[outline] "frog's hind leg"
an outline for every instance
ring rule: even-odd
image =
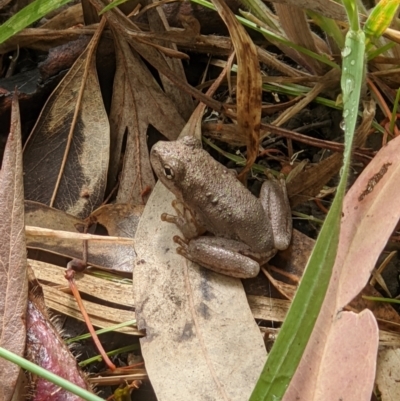
[[[236,241],[217,237],[201,237],[186,241],[178,236],[174,236],[173,240],[181,246],[177,248],[177,253],[194,262],[215,272],[238,278],[251,278],[257,276],[261,267],[258,262],[245,255],[241,252],[250,252],[246,245]]]
[[[276,179],[269,173],[268,179],[263,183],[260,194],[260,200],[265,211],[271,223],[272,229],[274,236],[274,244],[276,249],[281,250],[287,249],[291,241],[292,229],[292,222],[291,211],[287,194],[286,185],[283,176]]]

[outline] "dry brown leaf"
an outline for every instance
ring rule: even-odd
[[[160,79],[164,90],[167,95],[173,102],[182,117],[187,121],[193,112],[194,106],[193,98],[188,94],[181,90],[171,81],[160,73]],[[167,20],[163,7],[155,7],[148,10],[146,14],[149,21],[149,26],[151,33],[156,33],[165,38],[171,34],[176,36],[176,32],[171,29]],[[199,23],[195,18],[189,15],[184,17],[181,12],[178,17],[184,28],[184,31],[177,33],[180,37],[193,42],[200,33],[200,26],[196,27],[196,22]],[[168,62],[170,69],[185,82],[187,82],[185,71],[181,59],[170,57]],[[169,48],[176,52],[178,51],[178,47],[174,40],[169,43],[163,39],[157,42],[164,48]],[[149,4],[156,5],[156,3],[149,2]],[[187,60],[191,59],[187,55]]]
[[[380,401],[392,401],[400,399],[400,351],[397,345],[397,349],[383,349],[379,351],[377,368],[376,381],[377,392],[380,394]]]
[[[400,217],[400,208],[398,207],[400,170],[400,138],[396,138],[379,151],[351,188],[345,198],[338,253],[330,285],[314,330],[298,369],[285,396],[288,401],[300,396],[307,400],[321,399],[321,394],[328,399],[337,399],[341,397],[352,400],[369,400],[372,391],[375,369],[378,340],[378,331],[375,319],[368,309],[357,315],[352,312],[341,312],[344,306],[352,300],[364,287],[379,256]],[[353,382],[352,388],[345,387],[344,383]],[[331,388],[328,382],[334,384],[335,388]],[[351,342],[355,338],[357,342]],[[328,388],[334,392],[327,391]]]
[[[55,230],[75,232],[83,232],[85,222],[84,221],[57,209],[52,208],[41,203],[25,200],[25,222],[26,226],[33,226]]]
[[[275,9],[279,18],[279,22],[283,29],[287,38],[292,42],[318,54],[320,53],[318,46],[319,44],[322,48],[324,53],[329,54],[329,50],[324,42],[316,35],[312,32],[308,23],[304,9],[299,8],[297,5],[275,4]],[[298,52],[291,48],[285,47],[285,50],[289,50],[289,56],[315,74],[320,75],[326,70],[326,66],[319,61],[305,54]]]
[[[87,258],[88,264],[97,267],[123,272],[131,272],[135,258],[135,252],[133,248],[134,242],[131,238],[100,236],[73,232],[52,230],[43,228],[26,226],[26,230],[27,244],[28,248],[43,250],[70,258],[83,259],[83,243],[87,240]]]
[[[58,30],[65,29],[78,25],[83,25],[82,5],[79,3],[67,7],[66,9],[57,14],[52,18],[46,22],[42,26],[41,24],[41,29],[54,29]]]
[[[2,239],[0,243],[0,263],[1,267],[0,292],[0,346],[22,357],[25,349],[26,333],[25,320],[27,307],[28,285],[26,269],[26,248],[24,230],[24,206],[21,133],[20,116],[17,95],[14,95],[12,104],[11,127],[4,154],[0,176],[0,235]],[[12,399],[20,371],[20,367],[1,358],[0,363],[0,400],[5,401]]]
[[[88,48],[78,59],[48,100],[24,148],[25,195],[27,199],[43,203],[82,218],[86,217],[102,203],[105,189],[109,155],[109,125],[100,90],[96,70],[94,52],[100,31],[97,31]]]
[[[199,90],[190,85],[173,71],[171,69],[165,55],[158,51],[159,47],[155,48],[153,43],[149,40],[143,38],[148,35],[140,31],[136,25],[115,8],[104,14],[108,23],[146,60],[163,75],[173,83],[176,87],[197,99],[203,102],[215,110],[221,111],[222,107],[221,103],[211,97],[207,96]],[[101,0],[90,0],[99,12],[107,3]]]
[[[241,174],[244,175],[251,167],[258,155],[258,150],[260,134],[261,112],[261,90],[262,86],[260,68],[255,45],[244,28],[238,21],[233,13],[223,0],[212,0],[217,10],[227,27],[229,31],[235,51],[237,60],[237,85],[236,92],[237,114],[237,120],[241,134],[246,138],[247,150],[247,160],[246,165]]]
[[[134,238],[138,224],[144,209],[143,205],[132,206],[125,204],[110,204],[102,206],[90,215],[91,221],[95,221],[105,227],[109,235],[130,238]]]
[[[136,52],[132,50],[127,42],[118,35],[114,35],[115,40],[117,68],[114,82],[112,106],[110,116],[111,133],[112,137],[110,156],[109,188],[113,187],[116,183],[123,141],[126,133],[126,147],[117,198],[117,203],[125,203],[133,205],[144,203],[155,183],[148,156],[147,137],[147,130],[150,124],[170,140],[176,139],[184,125],[184,121],[176,109],[173,102],[167,97]]]
[[[14,50],[19,46],[20,48],[25,47],[46,52],[56,47],[70,42],[82,38],[82,36],[93,36],[95,30],[91,25],[90,27],[76,28],[73,29],[57,30],[41,28],[27,28],[13,36],[8,40],[0,45],[0,53],[3,54]]]
[[[134,295],[138,328],[146,330],[146,336],[141,341],[142,352],[150,379],[157,395],[158,400],[192,400],[217,399],[242,401],[248,399],[265,362],[266,352],[259,330],[251,314],[240,280],[217,274],[190,262],[176,253],[172,237],[179,233],[174,225],[160,222],[161,212],[173,213],[171,202],[174,196],[158,182],[147,204],[135,238],[135,247],[138,257],[134,270]]]

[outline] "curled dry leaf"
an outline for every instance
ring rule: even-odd
[[[0,243],[0,264],[1,268],[0,291],[0,346],[20,356],[24,355],[26,333],[25,320],[27,305],[27,297],[26,250],[24,228],[24,206],[21,135],[20,116],[17,95],[14,95],[12,104],[11,127],[4,154],[0,176],[0,235],[2,239]],[[1,358],[0,363],[0,399],[6,401],[12,399],[20,370],[18,366]]]
[[[81,218],[85,218],[100,205],[103,200],[106,184],[106,179],[109,157],[109,125],[100,90],[97,75],[93,48],[98,35],[95,35],[89,47],[78,59],[63,80],[49,98],[24,148],[25,195],[27,199],[43,203],[64,211]]]
[[[242,174],[248,171],[258,155],[258,149],[260,133],[261,113],[261,91],[262,85],[260,69],[255,45],[246,31],[223,0],[212,0],[218,12],[228,28],[236,54],[238,67],[237,72],[237,88],[236,92],[237,106],[237,120],[240,128],[240,132],[246,139],[248,155],[247,156],[247,162]]]

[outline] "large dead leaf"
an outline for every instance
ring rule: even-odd
[[[18,99],[14,95],[13,102],[10,132],[4,154],[0,178],[0,261],[1,269],[0,292],[0,346],[23,357],[25,347],[25,337],[26,333],[25,320],[27,304],[26,250],[24,228],[24,218],[22,158],[21,131]],[[0,399],[6,401],[13,397],[20,370],[18,366],[1,358],[0,363]]]
[[[146,337],[141,340],[142,351],[148,373],[159,400],[196,400],[217,399],[242,401],[248,399],[265,362],[266,352],[259,330],[251,314],[242,285],[240,280],[217,274],[190,262],[176,253],[172,237],[179,232],[172,224],[162,223],[160,217],[162,212],[173,213],[171,202],[174,196],[159,182],[153,191],[139,225],[135,241],[138,258],[134,271],[134,295],[138,328],[146,331]]]
[[[154,187],[155,182],[148,155],[147,138],[147,129],[150,124],[168,138],[172,140],[176,138],[184,126],[184,122],[173,103],[161,89],[154,78],[138,55],[120,35],[114,35],[115,40],[117,69],[114,81],[113,98],[110,119],[112,140],[110,170],[109,175],[110,179],[109,187],[116,185],[123,141],[126,133],[126,146],[117,199],[118,203],[141,204],[147,199],[150,188]]]
[[[298,397],[309,400],[320,400],[323,393],[323,398],[330,399],[369,400],[371,395],[375,373],[378,338],[378,331],[375,319],[370,311],[366,310],[358,315],[351,312],[341,312],[344,306],[352,300],[364,287],[381,252],[400,217],[400,208],[398,207],[400,171],[400,138],[396,138],[380,151],[359,177],[346,196],[343,208],[343,214],[338,253],[330,285],[320,314],[304,355],[284,399],[292,400]]]
[[[99,30],[92,40],[88,48],[78,59],[48,100],[24,148],[25,195],[27,199],[43,203],[82,218],[86,217],[101,204],[104,195],[109,156],[109,125],[99,86],[96,69],[94,52],[99,35]]]

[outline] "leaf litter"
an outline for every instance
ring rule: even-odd
[[[154,178],[150,169],[147,156],[146,134],[149,126],[156,127],[167,139],[174,139],[179,135],[188,116],[182,107],[184,96],[179,97],[179,88],[186,89],[192,96],[218,111],[225,109],[227,115],[238,121],[238,125],[233,125],[233,134],[237,136],[241,110],[239,106],[240,92],[244,87],[240,80],[236,81],[231,78],[231,83],[238,86],[237,93],[231,92],[237,99],[238,111],[231,105],[225,105],[201,93],[182,80],[181,71],[175,68],[173,72],[169,71],[166,55],[182,59],[182,51],[189,49],[205,53],[213,51],[221,56],[231,54],[231,43],[229,39],[198,34],[194,28],[191,34],[185,38],[180,29],[167,27],[168,31],[164,32],[157,21],[153,19],[151,23],[160,29],[149,32],[142,30],[116,10],[104,14],[113,30],[116,45],[117,69],[110,115],[107,115],[103,100],[104,93],[100,93],[94,66],[94,57],[89,55],[87,49],[67,77],[48,101],[25,147],[26,162],[24,166],[26,187],[26,197],[31,200],[43,202],[40,206],[31,202],[26,209],[26,220],[34,222],[27,225],[41,226],[43,230],[27,228],[27,244],[29,248],[47,252],[65,258],[82,258],[82,244],[85,230],[95,221],[105,227],[109,235],[120,237],[107,240],[88,235],[88,259],[91,264],[99,268],[130,271],[134,264],[133,239],[134,233],[129,226],[138,219],[132,207],[136,203],[145,203],[154,185]],[[370,392],[373,375],[377,342],[377,328],[370,312],[363,312],[357,316],[349,312],[339,312],[343,319],[329,321],[331,315],[345,306],[364,286],[379,254],[384,247],[398,217],[396,208],[386,204],[390,200],[396,199],[396,185],[390,185],[391,181],[395,182],[395,175],[391,177],[396,165],[392,158],[388,161],[383,160],[377,155],[369,165],[372,170],[369,176],[358,179],[355,184],[363,182],[357,193],[358,197],[348,201],[350,212],[347,214],[359,219],[356,223],[346,220],[346,212],[344,222],[350,227],[360,227],[361,234],[354,235],[349,227],[350,232],[344,242],[347,246],[351,243],[355,260],[347,261],[354,269],[344,269],[345,279],[341,276],[340,281],[340,290],[331,290],[329,297],[333,309],[325,309],[324,315],[328,320],[323,326],[324,340],[319,339],[321,345],[326,344],[325,349],[312,348],[307,357],[307,368],[312,365],[312,374],[317,378],[312,381],[308,375],[306,381],[300,368],[296,379],[306,385],[300,396],[310,399],[317,399],[323,394],[326,399],[327,386],[324,377],[330,377],[334,390],[339,387],[333,379],[338,372],[337,366],[347,365],[348,369],[340,369],[339,383],[343,383],[354,373],[368,378],[369,387],[364,386],[365,398]],[[169,357],[169,363],[180,358],[177,366],[183,374],[194,369],[192,364],[187,365],[187,361],[200,355],[205,356],[217,349],[230,350],[244,348],[242,344],[234,342],[242,335],[237,334],[234,340],[230,335],[219,340],[218,335],[224,333],[220,328],[223,316],[228,316],[232,312],[243,313],[244,322],[242,326],[236,321],[241,328],[246,327],[246,338],[248,342],[253,335],[253,344],[258,344],[254,328],[258,330],[253,321],[253,316],[261,320],[281,321],[285,313],[285,301],[266,298],[264,292],[262,296],[250,295],[249,300],[253,315],[242,307],[233,310],[228,296],[219,306],[220,316],[215,328],[212,324],[210,332],[204,331],[205,322],[195,319],[194,327],[202,332],[200,351],[193,351],[197,348],[184,348],[183,356],[173,351]],[[168,296],[165,306],[169,306],[177,317],[181,309],[188,308],[194,317],[193,305],[205,303],[194,287],[188,293],[188,280],[196,284],[196,276],[201,278],[199,285],[203,285],[205,280],[223,299],[234,289],[235,299],[241,306],[248,302],[237,294],[243,294],[241,286],[229,279],[214,278],[210,272],[205,276],[201,269],[184,267],[183,272],[170,277],[166,276],[162,266],[158,266],[160,277],[176,280],[166,287],[167,280],[153,291],[164,291],[164,296]],[[314,196],[319,193],[321,188],[329,182],[339,169],[340,155],[336,154],[311,166],[306,163],[289,184],[289,192],[294,205],[304,203],[305,198]],[[329,52],[324,43],[311,32],[306,32],[308,26],[301,23],[303,15],[291,6],[279,5],[277,10],[282,22],[280,29],[300,45],[307,46],[307,42],[316,52],[319,46]],[[150,200],[144,211],[144,217],[141,223],[146,225],[139,234],[137,248],[147,258],[151,248],[148,243],[157,244],[157,239],[150,231],[161,224],[156,215],[167,210],[170,198],[155,186],[152,196],[160,198]],[[315,78],[326,70],[324,66],[310,58],[289,53],[306,70],[297,70],[278,59],[264,49],[255,46],[255,55],[267,65],[273,65],[276,70],[283,71],[290,77],[296,76],[305,81],[304,77]],[[101,284],[106,280],[99,278],[92,287],[88,282],[83,285],[88,293],[97,298],[103,293],[105,302],[112,304],[117,303],[119,290],[121,303],[124,307],[130,308],[135,304],[142,307],[148,293],[134,291],[141,296],[130,303],[127,288],[108,291],[107,287],[114,285],[111,280],[109,286]],[[178,388],[176,376],[173,381],[162,375],[164,364],[160,357],[160,352],[153,351],[146,358],[151,379],[157,389],[157,394],[160,399],[167,396],[169,390],[166,386]],[[25,42],[28,47],[43,49],[43,42],[48,47],[63,40],[69,41],[73,34],[51,28],[44,34]],[[60,274],[52,263],[32,261],[36,272],[42,283],[53,282],[61,286]],[[296,104],[280,117],[292,118],[306,104],[329,92],[329,82],[327,80],[318,90],[314,90],[296,110]],[[57,294],[62,294],[55,289],[44,285],[46,302],[55,309],[64,307],[63,312],[68,313],[65,306],[72,302],[71,298],[65,297],[56,305]],[[296,257],[299,248],[295,247],[285,252],[289,255],[286,260],[287,267],[301,269],[308,249],[302,249]],[[95,310],[96,303],[92,303],[94,319],[101,328],[112,323],[113,307],[105,314],[105,309]],[[214,370],[218,362],[211,359],[206,362],[214,384],[221,380],[231,380],[226,375],[229,363],[224,364],[225,371]],[[316,2],[308,2],[308,7],[329,16],[335,15],[340,20],[341,7],[329,5],[322,11]],[[238,59],[247,62],[243,44],[243,37],[235,39],[236,29],[232,35]],[[215,125],[215,129],[208,131],[210,135],[221,140],[227,122],[219,116],[220,120]],[[260,127],[263,139],[271,134],[284,136],[289,134],[284,129],[280,131],[265,124]],[[304,141],[304,136],[289,131],[292,136],[286,143],[289,154],[293,157],[294,143]],[[296,31],[291,32],[292,27],[285,25],[285,18],[290,22],[291,13],[296,14],[299,22],[296,27],[301,27],[301,34],[296,38]],[[70,127],[63,125],[60,134],[55,134],[53,121],[64,121],[69,116],[69,121],[74,121],[74,113],[78,116]],[[365,138],[369,133],[375,110],[371,110],[368,118],[364,116],[365,127],[359,137]],[[147,69],[147,62],[160,71],[163,88],[159,86],[158,80],[151,77]],[[356,157],[369,158],[371,153],[361,147],[365,142],[361,139],[355,153]],[[111,191],[117,199],[117,205],[101,205]],[[154,342],[151,336],[152,331],[148,329],[143,341],[143,347],[150,347]],[[114,309],[114,315],[121,315],[125,320],[132,316],[132,312],[121,309]],[[248,158],[250,159],[259,152],[254,144],[259,142],[256,133],[256,141],[253,137],[253,148],[249,149]],[[198,112],[197,117],[190,124],[199,132],[202,112]],[[379,355],[381,363],[379,365],[380,373],[384,371],[384,361],[389,359],[386,352]],[[55,147],[44,150],[43,146],[51,146],[51,135],[60,135]],[[136,261],[135,270],[144,272],[146,266],[142,265],[144,257]],[[164,322],[164,329],[178,330],[179,325],[171,327],[172,318]],[[381,381],[388,377],[378,374],[380,391],[383,385],[389,387],[389,383]],[[366,213],[360,210],[358,202],[365,202],[369,205]],[[249,78],[241,73],[239,78],[251,84],[258,81]],[[51,155],[51,164],[37,163],[37,159],[44,160]],[[66,95],[71,90],[75,93],[75,97],[62,96],[63,84]],[[108,117],[110,121],[112,142],[108,142]],[[347,358],[345,363],[340,359],[351,356],[356,361],[352,365]],[[101,1],[93,0],[94,7],[101,8]],[[177,350],[167,342],[163,349]],[[254,113],[258,107],[255,102],[249,110]],[[171,299],[183,301],[180,305],[170,303]],[[161,263],[170,264],[175,259],[172,254],[170,259]],[[358,276],[358,266],[363,266],[362,277]],[[390,339],[389,333],[381,333],[381,338]],[[83,86],[89,88],[91,92],[79,92]],[[71,23],[80,17],[75,13],[71,17]],[[250,139],[248,135],[241,138],[241,144]],[[321,146],[329,146],[328,141],[320,140]],[[191,294],[192,299],[181,298],[183,294]],[[280,311],[274,315],[267,312],[271,309]],[[180,46],[178,51],[170,42],[175,42]],[[360,341],[353,343],[347,340],[352,337]],[[237,356],[245,367],[245,359],[238,355]],[[206,307],[216,309],[216,303],[210,304]],[[139,84],[146,89],[145,93],[138,89]],[[75,81],[70,80],[75,68],[77,69],[74,77]],[[82,102],[74,101],[80,96],[84,97]],[[190,327],[183,325],[183,334]],[[138,334],[136,329],[128,331],[132,334]],[[90,112],[84,110],[84,106],[90,106]],[[194,399],[197,390],[189,394]],[[8,49],[15,47],[10,40]],[[82,29],[77,27],[74,31],[82,33]],[[228,25],[234,25],[233,19],[229,20]],[[322,355],[328,366],[321,362]],[[368,245],[364,253],[359,250]],[[335,88],[335,78],[330,83]],[[145,321],[140,321],[141,326],[146,326]],[[142,277],[133,285],[138,286]],[[360,360],[366,362],[360,368]],[[199,394],[205,389],[199,386]],[[41,123],[45,130],[40,133]],[[388,215],[386,207],[393,212]],[[92,35],[91,28],[85,31]],[[249,129],[251,135],[257,131]],[[53,107],[55,115],[50,115]],[[384,174],[381,166],[386,166]],[[276,280],[278,286],[285,287]],[[69,232],[70,237],[65,235],[65,231]],[[259,348],[260,355],[265,351]],[[337,343],[341,344],[339,353]],[[138,72],[132,75],[132,69]],[[346,390],[346,395],[350,394],[350,390]],[[107,162],[110,154],[111,163]],[[325,164],[322,174],[320,169]],[[287,293],[292,293],[289,286]],[[141,308],[137,313],[144,313]],[[397,340],[392,338],[392,345]],[[177,90],[173,96],[172,89]],[[313,47],[313,39],[317,45]],[[343,230],[345,236],[347,226]],[[182,263],[179,259],[174,263]],[[385,202],[385,209],[381,206]],[[58,272],[53,275],[52,270]],[[284,252],[280,259],[285,257]],[[362,343],[365,348],[359,347]],[[243,391],[244,386],[239,385]],[[60,115],[59,110],[64,110]],[[377,229],[371,229],[371,225]],[[300,386],[296,391],[300,392]],[[261,330],[267,332],[266,328]]]

